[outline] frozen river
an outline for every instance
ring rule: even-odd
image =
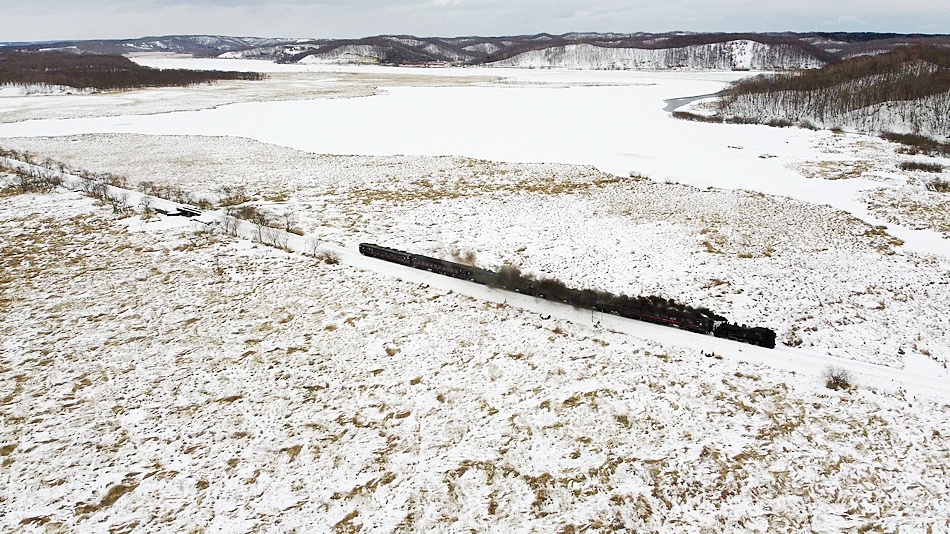
[[[37,136],[91,133],[134,133],[154,135],[238,136],[316,153],[376,155],[455,155],[514,162],[554,162],[592,165],[605,172],[623,176],[633,173],[699,186],[747,189],[838,207],[870,223],[886,224],[869,214],[856,195],[860,190],[882,184],[863,180],[817,180],[804,178],[790,166],[817,157],[816,143],[830,133],[760,126],[708,124],[674,120],[664,109],[664,99],[716,92],[740,73],[517,71],[498,69],[412,69],[430,75],[498,75],[510,77],[508,83],[458,87],[392,87],[373,97],[234,104],[207,110],[131,116],[35,121],[0,125],[0,136]],[[933,232],[912,230],[887,224],[891,232],[905,241],[908,247],[950,256],[950,242]],[[229,64],[215,60],[205,64],[217,67]],[[248,68],[248,62],[236,62],[235,68]],[[375,69],[379,72],[401,72],[397,69]]]

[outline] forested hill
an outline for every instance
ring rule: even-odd
[[[78,54],[58,51],[38,52],[5,51],[0,49],[0,86],[7,85],[29,86],[34,85],[62,86],[80,89],[112,90],[162,86],[183,86],[229,79],[255,80],[263,78],[262,74],[245,72],[198,71],[178,69],[161,70],[141,66],[122,56],[110,55]]]
[[[438,66],[455,65],[516,66],[520,67],[590,69],[748,69],[780,70],[817,67],[862,55],[872,55],[915,44],[950,46],[950,35],[823,32],[802,33],[786,32],[764,33],[703,33],[685,32],[637,33],[569,33],[558,35],[544,33],[512,36],[420,37],[408,35],[383,35],[349,39],[296,39],[185,35],[116,40],[74,41],[15,45],[18,50],[61,50],[81,53],[120,54],[149,52],[182,53],[202,57],[254,58],[284,63],[414,65]]]
[[[913,46],[899,48],[885,54],[857,57],[819,69],[753,77],[738,81],[724,92],[719,111],[724,118],[739,118],[762,122],[781,120],[814,124],[819,127],[844,127],[866,132],[875,132],[884,130],[920,134],[945,140],[950,137],[950,47]]]

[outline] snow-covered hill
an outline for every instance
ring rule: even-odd
[[[377,45],[345,45],[330,49],[324,52],[320,51],[314,51],[307,54],[297,62],[301,64],[379,64],[385,59],[387,49]]]
[[[721,115],[756,119],[763,123],[773,119],[782,119],[793,122],[809,122],[820,127],[841,127],[867,133],[875,133],[883,130],[918,134],[945,140],[950,139],[950,48],[922,47],[906,48],[872,57],[862,57],[831,65],[821,70],[792,75],[783,73],[740,80],[726,90],[719,108]]]
[[[800,49],[787,45],[770,45],[747,40],[673,48],[649,49],[607,47],[582,44],[560,46],[525,52],[491,64],[497,66],[529,68],[617,69],[701,69],[724,70],[781,70],[820,67],[824,62],[807,54]]]

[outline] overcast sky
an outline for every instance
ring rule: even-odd
[[[130,1],[108,0],[0,0],[0,41],[91,39],[116,39],[178,34],[206,34],[238,36],[344,38],[386,34],[409,34],[419,36],[499,36],[546,32],[556,34],[574,31],[651,32],[680,30],[695,31],[849,31],[950,33],[950,0],[495,0],[156,0]]]

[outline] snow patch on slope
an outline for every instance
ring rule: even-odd
[[[492,43],[484,42],[464,47],[464,50],[467,50],[475,52],[480,52],[490,54],[500,50],[500,47]]]
[[[729,42],[664,49],[608,48],[587,44],[567,45],[524,52],[511,58],[489,64],[495,66],[530,68],[556,68],[605,70],[650,69],[769,70],[819,67],[824,63],[799,49],[788,45],[769,45],[747,40],[738,40]]]
[[[387,49],[376,45],[344,45],[331,50],[306,56],[297,62],[301,64],[378,64],[384,56]]]

